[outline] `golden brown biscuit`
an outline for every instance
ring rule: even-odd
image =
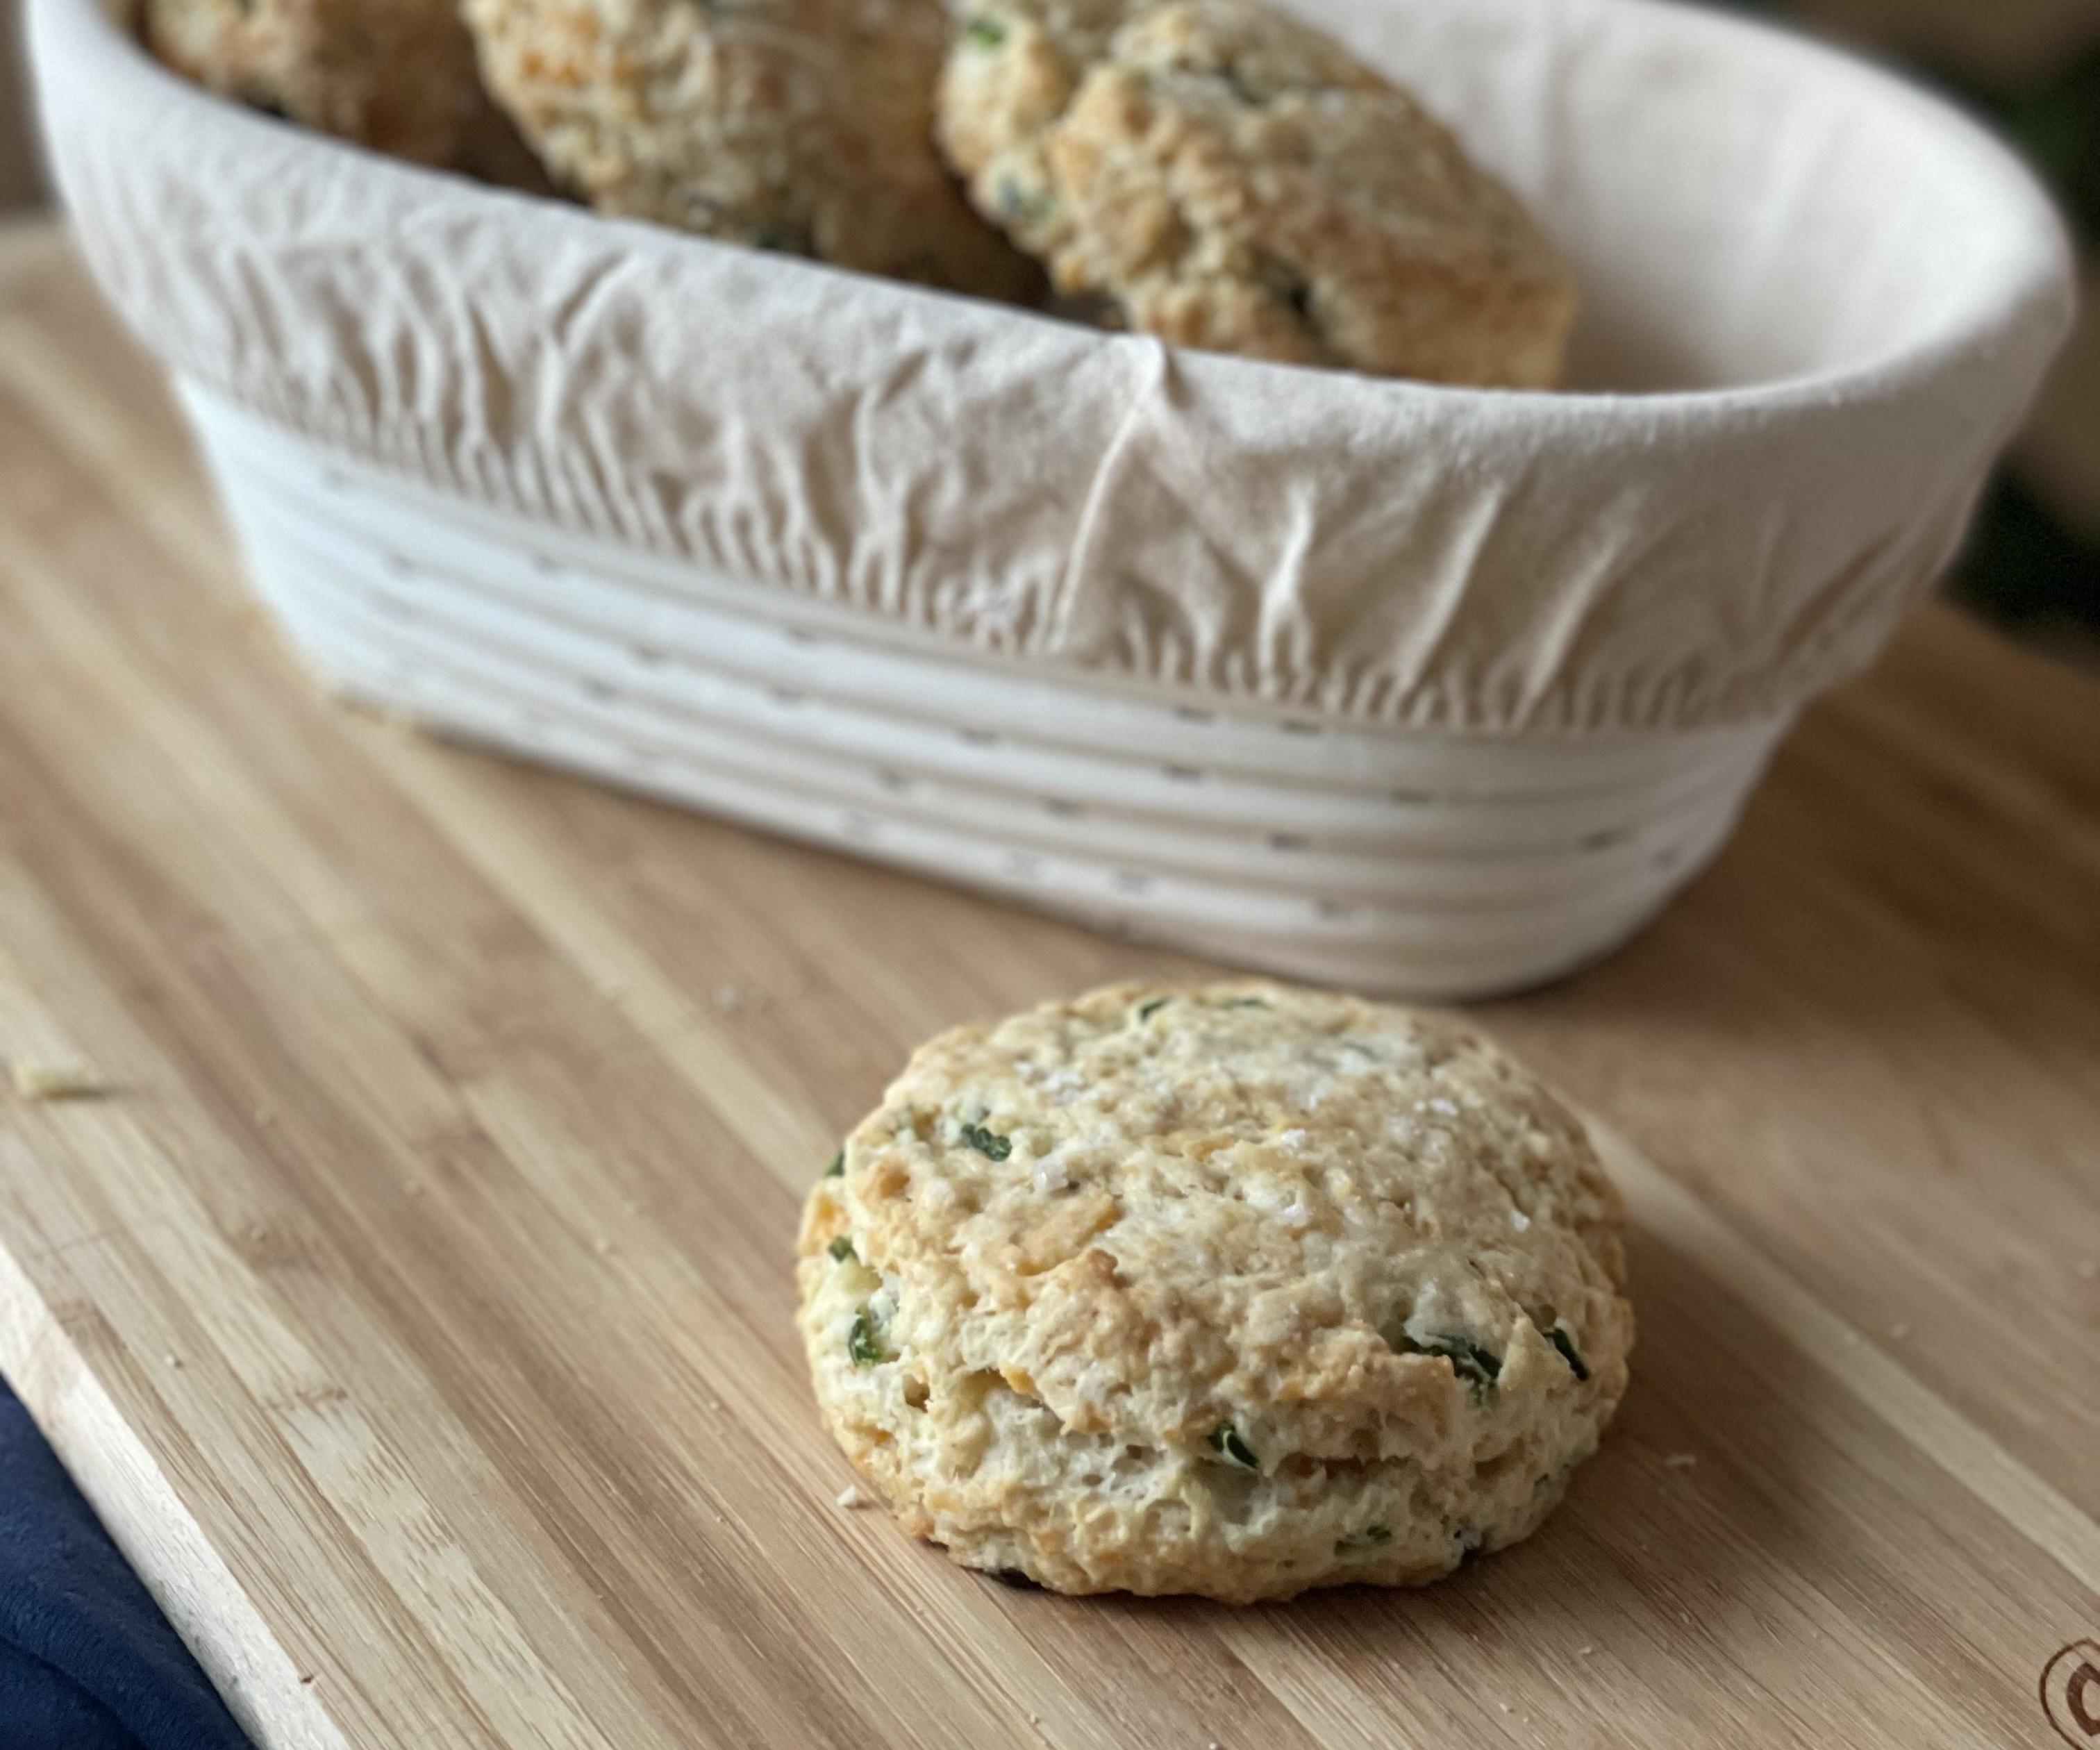
[[[486,82],[557,177],[604,211],[656,221],[720,238],[992,296],[1021,296],[1039,285],[1038,271],[970,210],[931,145],[933,96],[948,28],[940,0],[752,0],[708,6],[693,0],[465,0]]]
[[[1617,1201],[1577,1122],[1532,1080],[1483,1043],[1402,1010],[1257,981],[1193,989],[1122,986],[940,1036],[920,1050],[810,1196],[799,1242],[800,1316],[820,1408],[839,1443],[910,1529],[974,1568],[1014,1571],[1064,1592],[1193,1593],[1240,1602],[1339,1583],[1418,1584],[1529,1533],[1560,1497],[1573,1466],[1591,1451],[1626,1386],[1631,1336]]]
[[[450,164],[486,99],[479,86],[470,39],[451,0],[145,0],[142,24],[148,46],[167,65],[215,90],[311,127],[395,156],[434,165]]]
[[[1310,27],[1244,0],[970,0],[942,73],[938,124],[943,152],[967,179],[976,205],[1049,268],[1060,293],[1108,297],[1129,325],[1188,345],[1290,362],[1478,385],[1546,388],[1556,382],[1577,302],[1572,271],[1507,188],[1471,163],[1454,138],[1405,93]]]

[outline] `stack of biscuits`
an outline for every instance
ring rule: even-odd
[[[1019,304],[1043,301],[1183,345],[1295,364],[1493,387],[1555,386],[1577,304],[1572,271],[1524,206],[1409,95],[1314,29],[1252,0],[971,0],[952,15],[939,0],[144,0],[147,41],[166,62],[223,91],[380,151],[528,184],[538,176],[600,209],[739,243]]]

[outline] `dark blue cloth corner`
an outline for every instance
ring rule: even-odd
[[[0,1382],[0,1750],[250,1750],[246,1739],[55,1457],[31,1419],[3,1381]]]

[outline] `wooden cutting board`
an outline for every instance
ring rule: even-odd
[[[1632,1210],[1640,1342],[1633,1390],[1605,1447],[1541,1536],[1421,1594],[1339,1593],[1243,1612],[1187,1602],[1066,1601],[988,1585],[836,1497],[850,1475],[814,1418],[789,1320],[788,1246],[801,1193],[916,1039],[945,1025],[1121,976],[1193,968],[984,901],[424,740],[320,698],[246,604],[233,558],[156,378],[102,315],[60,241],[33,230],[0,242],[0,1056],[88,1060],[112,1089],[91,1102],[0,1104],[0,1362],[261,1746],[1179,1750],[1538,1745],[2053,1746],[2081,1655],[2050,1661],[2100,1622],[2100,689],[1936,611],[1795,736],[1732,849],[1642,941],[1594,972],[1475,1016],[1595,1116]]]

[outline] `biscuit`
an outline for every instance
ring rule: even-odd
[[[165,64],[213,90],[302,125],[398,156],[434,165],[450,164],[487,101],[476,76],[472,42],[451,0],[146,0],[142,20],[146,44]]]
[[[1107,297],[1128,325],[1182,344],[1295,363],[1481,386],[1542,388],[1556,383],[1577,302],[1573,274],[1511,192],[1470,161],[1455,139],[1410,96],[1312,28],[1243,0],[969,0],[942,73],[938,137],[979,208],[1048,268],[1060,294]]]
[[[692,0],[464,0],[486,82],[556,177],[605,212],[647,219],[740,243],[991,296],[1021,296],[1039,288],[1040,273],[970,209],[931,144],[933,96],[948,31],[942,0],[770,0],[711,6]]]
[[[1530,1533],[1553,1507],[1624,1393],[1631,1338],[1618,1201],[1577,1122],[1534,1082],[1482,1041],[1402,1010],[1254,980],[1194,989],[1123,985],[940,1036],[920,1048],[808,1197],[798,1242],[799,1317],[820,1409],[836,1439],[907,1529],[971,1567],[1070,1592],[1193,1593],[1239,1603],[1339,1583],[1422,1584]]]

